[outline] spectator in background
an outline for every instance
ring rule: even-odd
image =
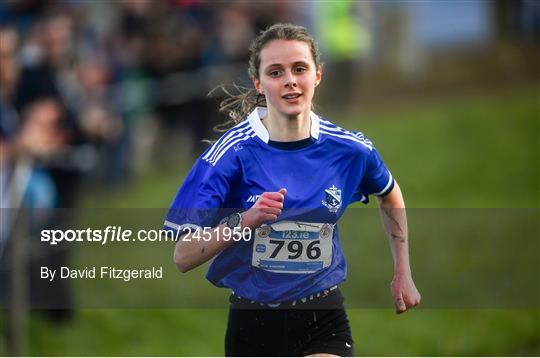
[[[13,134],[18,123],[18,115],[13,105],[13,99],[15,90],[19,79],[20,69],[17,59],[17,50],[19,39],[18,34],[14,28],[8,27],[0,27],[0,116],[2,119],[0,122],[0,145],[4,144],[5,139],[11,134]],[[2,146],[3,150],[6,149]]]
[[[19,117],[17,112],[13,105],[13,96],[20,74],[20,70],[16,56],[19,38],[18,34],[15,29],[11,27],[4,26],[0,28],[0,135],[0,208],[12,207],[11,191],[8,186],[12,172],[12,167],[10,158],[13,156],[14,149],[11,140],[15,133],[19,122]],[[6,211],[2,210],[0,219],[3,224],[0,228],[0,256],[7,243],[7,239],[10,228],[9,222],[10,216]]]
[[[349,106],[358,98],[356,86],[360,75],[360,59],[368,55],[371,45],[371,35],[366,15],[371,4],[348,0],[341,1],[329,3],[325,2],[318,2],[314,5],[315,15],[314,24],[317,30],[323,52],[327,54],[325,61],[325,70],[329,77],[334,78],[339,85],[339,91],[334,88],[323,88],[322,97],[327,99],[325,106],[337,111],[347,111]]]
[[[49,174],[38,167],[33,166],[34,162],[58,149],[61,145],[62,140],[60,135],[49,125],[48,121],[50,110],[56,111],[55,102],[37,104],[23,114],[22,120],[13,105],[13,96],[19,80],[20,70],[17,60],[18,34],[14,28],[2,27],[0,31],[0,84],[0,183],[1,193],[0,208],[49,208],[55,206],[56,194],[56,189]],[[11,230],[10,224],[13,217],[13,211],[2,211],[2,228],[0,234],[0,254],[5,247]]]
[[[104,182],[110,186],[121,183],[128,173],[128,149],[123,141],[124,126],[121,116],[119,105],[109,85],[110,70],[104,56],[93,54],[86,56],[82,56],[76,66],[77,79],[80,85],[81,95],[78,105],[79,111],[79,124],[88,142],[92,144],[97,152],[98,159],[93,170],[94,174],[91,178]]]
[[[40,267],[47,266],[58,269],[69,261],[69,253],[66,245],[50,246],[40,246],[34,235],[45,225],[54,225],[59,228],[69,224],[69,217],[49,210],[57,206],[63,189],[55,181],[50,165],[66,151],[66,144],[69,140],[69,132],[62,128],[64,111],[60,103],[53,97],[37,99],[26,106],[15,131],[11,136],[2,138],[2,166],[3,194],[8,199],[2,206],[16,209],[2,212],[10,217],[3,218],[7,224],[6,232],[2,232],[1,242],[2,250],[7,247],[6,257],[9,257],[10,239],[21,239],[17,237],[10,237],[13,233],[11,225],[17,213],[25,212],[26,223],[24,235],[30,238],[31,247],[29,261],[30,300],[33,307],[54,307],[60,310],[45,311],[51,318],[64,320],[71,317],[72,298],[68,281],[64,280],[48,283],[40,279]],[[8,278],[4,274],[10,260],[2,260],[0,283],[10,287]]]
[[[75,95],[78,91],[78,87],[73,70],[73,56],[71,51],[72,29],[72,22],[68,15],[61,13],[54,13],[47,16],[40,22],[36,26],[35,38],[31,38],[22,53],[38,53],[34,58],[23,58],[22,60],[25,64],[15,98],[15,106],[19,113],[24,113],[33,103],[44,99],[53,100],[60,106],[61,127],[64,132],[65,139],[63,145],[75,147],[83,142],[82,132],[78,126],[76,115],[78,111]],[[61,160],[56,159],[55,163],[49,162],[48,167],[57,187],[61,189],[58,205],[65,208],[75,207],[77,193],[80,179],[79,172],[81,168],[76,164],[76,160]],[[73,155],[74,151],[64,151],[64,155]]]
[[[114,146],[113,153],[115,169],[124,182],[131,177],[131,174],[143,171],[149,165],[151,149],[156,141],[156,125],[152,111],[151,86],[150,77],[145,66],[147,19],[153,7],[159,7],[160,2],[123,0],[108,6],[108,12],[116,13],[112,17],[116,19],[101,39],[101,44],[108,61],[109,79],[109,88],[122,123],[123,130],[118,142]]]
[[[71,20],[67,15],[57,13],[48,16],[42,21],[36,24],[36,32],[32,34],[22,53],[35,55],[21,59],[26,66],[22,69],[20,80],[14,88],[13,104],[21,119],[7,139],[6,153],[11,167],[27,166],[29,174],[21,191],[21,201],[19,205],[26,210],[37,207],[45,209],[57,207],[66,208],[74,208],[79,187],[80,172],[89,162],[83,146],[84,140],[75,117],[77,110],[73,95],[76,87],[76,81],[73,76],[70,46],[72,33]],[[65,244],[55,247],[40,247],[35,256],[30,257],[30,291],[32,306],[37,307],[54,307],[60,309],[45,311],[51,318],[64,320],[71,317],[72,299],[69,281],[64,280],[48,283],[40,279],[40,266],[58,267],[68,265],[70,252]],[[69,226],[73,219],[71,211],[54,211],[45,224],[61,229]],[[21,185],[19,178],[15,178],[10,188]],[[29,231],[38,229],[46,222],[39,222],[37,227],[29,227]]]
[[[188,15],[188,9],[179,6],[166,11],[175,15],[161,16],[157,10],[149,17],[146,38],[146,67],[154,83],[153,101],[155,114],[158,118],[160,126],[158,149],[161,159],[168,163],[182,157],[186,160],[202,149],[200,141],[207,134],[208,122],[206,114],[206,103],[203,78],[201,70],[202,66],[201,56],[204,37],[199,23]]]

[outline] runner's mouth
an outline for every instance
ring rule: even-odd
[[[283,99],[290,100],[296,99],[300,97],[301,95],[302,97],[302,93],[296,93],[292,94],[287,94],[282,96]]]

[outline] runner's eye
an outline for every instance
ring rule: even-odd
[[[300,66],[298,67],[297,67],[293,70],[297,73],[302,73],[307,71],[308,69],[306,67]]]
[[[273,70],[269,72],[269,76],[272,77],[277,77],[281,75],[281,71],[279,70]]]

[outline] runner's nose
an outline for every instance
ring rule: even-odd
[[[285,79],[285,87],[289,88],[293,88],[297,86],[296,78],[295,77],[291,72],[287,72]]]

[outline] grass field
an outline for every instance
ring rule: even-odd
[[[358,112],[335,122],[347,128],[361,130],[373,141],[402,188],[411,211],[411,238],[413,264],[426,307],[398,316],[392,312],[389,290],[391,262],[382,231],[379,245],[376,240],[354,243],[350,238],[358,233],[354,221],[346,220],[342,229],[344,244],[352,272],[343,289],[353,307],[348,310],[358,355],[494,355],[540,355],[540,303],[518,298],[520,294],[538,297],[539,288],[538,211],[532,211],[532,226],[522,225],[509,235],[511,239],[491,247],[478,240],[467,245],[467,241],[444,238],[434,243],[419,239],[415,245],[415,231],[419,237],[424,225],[440,225],[434,222],[424,224],[418,210],[429,208],[435,217],[444,208],[515,208],[538,208],[540,203],[539,99],[537,88],[525,88],[513,93],[492,94],[472,99],[446,100],[417,108],[413,106],[382,111]],[[223,340],[227,310],[206,308],[202,305],[179,304],[180,309],[84,309],[78,311],[73,322],[65,325],[51,324],[39,315],[32,315],[26,355],[163,355],[218,356],[223,354]],[[188,169],[188,163],[179,163],[177,170],[156,170],[141,177],[129,191],[112,195],[91,195],[85,201],[85,207],[166,208]],[[507,285],[500,288],[501,292],[510,290],[515,301],[508,300],[490,305],[466,305],[471,300],[478,301],[487,288],[474,286],[479,278],[497,268],[500,279]],[[226,297],[226,291],[213,288],[203,280],[204,268],[198,268],[194,272],[176,276],[179,300],[190,296],[179,292],[188,288],[201,289],[194,293]],[[387,301],[375,306],[354,304],[355,297],[366,297],[387,290]],[[86,285],[82,282],[76,291],[79,296],[107,295],[106,288]],[[168,265],[173,266],[166,249],[146,253],[145,259],[161,260],[165,254]],[[171,294],[152,286],[136,294],[140,296],[164,295],[170,298]],[[81,250],[76,253],[77,260],[92,260],[97,251]],[[466,266],[486,268],[473,274],[450,270]],[[432,302],[438,291],[456,299]],[[475,230],[456,220],[457,230]],[[518,239],[528,235],[527,251]],[[106,255],[117,255],[112,251],[99,259],[106,260]],[[458,277],[461,284],[451,281]],[[512,261],[498,261],[501,257]]]

